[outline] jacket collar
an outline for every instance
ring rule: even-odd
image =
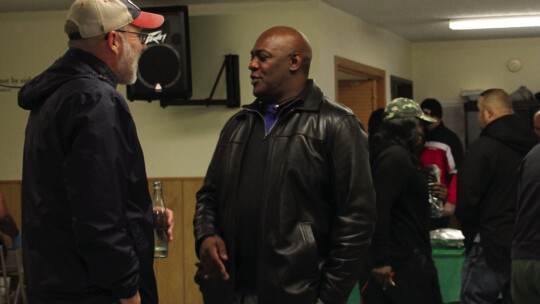
[[[288,101],[284,102],[279,106],[285,109],[303,111],[310,111],[314,112],[318,111],[321,103],[321,99],[323,94],[319,87],[315,85],[312,79],[308,79],[305,87],[303,91],[297,96]],[[262,107],[262,101],[256,99],[253,103],[243,106],[243,108],[260,112]]]
[[[88,65],[92,69],[91,73],[99,79],[108,83],[116,89],[118,81],[116,76],[106,63],[100,59],[95,56],[80,49],[75,48],[71,48],[66,52],[66,57],[76,61],[80,61]]]

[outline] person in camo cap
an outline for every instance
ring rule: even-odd
[[[421,170],[422,164],[418,153],[423,145],[424,125],[436,121],[426,115],[415,101],[405,98],[396,98],[386,106],[383,122],[378,132],[373,137],[370,148],[371,165],[374,185],[376,194],[377,220],[370,253],[370,262],[371,276],[362,295],[365,303],[426,303],[435,304],[442,303],[437,271],[431,258],[431,249],[428,226],[429,222],[428,183]]]

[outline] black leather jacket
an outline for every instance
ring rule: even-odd
[[[368,155],[367,138],[355,115],[348,109],[327,99],[316,85],[310,80],[304,92],[306,99],[299,98],[283,111],[268,135],[271,141],[267,162],[259,229],[257,286],[259,303],[315,303],[319,297],[325,304],[345,302],[358,277],[359,266],[367,254],[375,223],[375,202]],[[232,278],[228,281],[196,279],[201,286],[206,303],[231,303],[234,295],[234,250],[235,222],[242,220],[235,217],[235,203],[239,191],[238,184],[243,152],[253,123],[258,119],[263,119],[254,103],[246,107],[228,121],[221,133],[219,141],[202,187],[198,193],[194,223],[197,252],[204,238],[216,234],[226,241],[229,258],[225,265]]]

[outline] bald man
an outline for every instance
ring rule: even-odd
[[[461,303],[495,303],[500,292],[507,303],[512,303],[510,291],[510,276],[511,262],[510,253],[516,215],[518,168],[524,156],[538,141],[529,126],[513,113],[512,104],[507,93],[500,89],[491,89],[482,93],[478,100],[478,121],[482,131],[478,139],[473,142],[458,170],[456,216],[460,222],[465,239],[467,257],[463,265],[462,276]]]
[[[194,224],[197,254],[202,262],[196,279],[199,284],[206,303],[241,303],[282,304],[345,303],[358,277],[358,269],[367,254],[374,226],[375,214],[374,194],[368,160],[367,137],[361,125],[351,110],[328,99],[308,77],[312,54],[308,39],[300,32],[290,27],[278,26],[266,31],[257,39],[251,52],[250,70],[255,101],[233,116],[223,128],[203,185],[198,193]]]

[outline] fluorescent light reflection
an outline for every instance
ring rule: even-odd
[[[535,27],[540,26],[540,16],[518,16],[514,17],[500,17],[486,18],[466,19],[450,20],[449,25],[450,29],[455,30],[487,29],[504,28],[529,27]]]

